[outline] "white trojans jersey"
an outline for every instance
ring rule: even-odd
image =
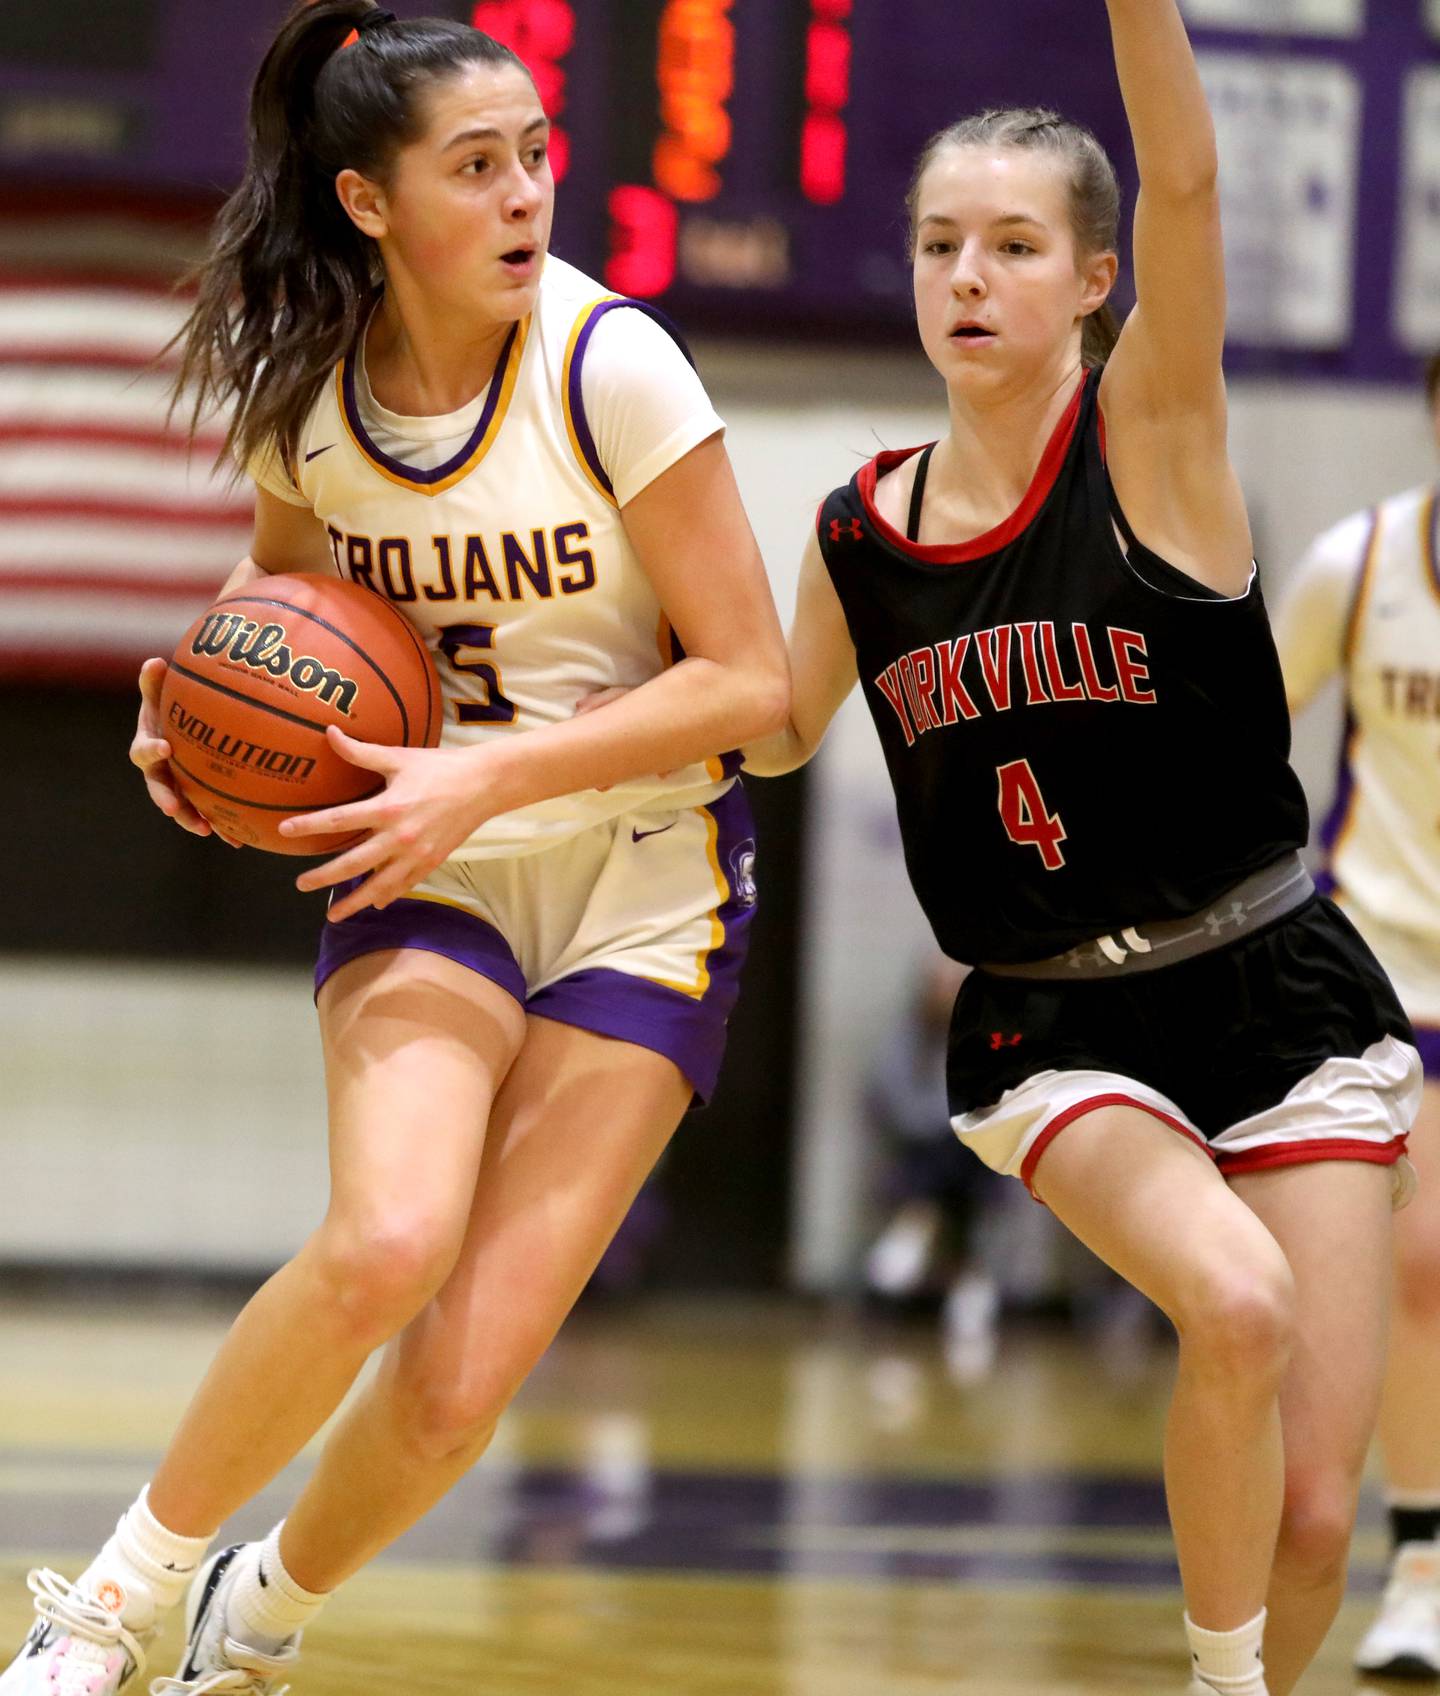
[[[421,631],[439,670],[447,710],[442,746],[461,746],[566,721],[584,696],[614,685],[636,686],[656,676],[679,657],[660,603],[628,539],[586,416],[581,387],[581,365],[595,325],[615,306],[632,306],[562,261],[549,257],[534,312],[516,325],[505,345],[474,431],[456,455],[432,471],[408,465],[382,451],[366,430],[356,399],[356,353],[338,365],[303,426],[294,467],[296,486],[328,530],[338,572],[389,597]],[[489,820],[452,858],[464,859],[535,852],[630,810],[704,806],[732,783],[732,762],[715,761],[543,802]],[[676,461],[720,426],[708,411],[667,445]]]
[[[1336,800],[1323,832],[1336,891],[1385,924],[1440,947],[1440,561],[1437,557],[1438,491],[1424,487],[1389,499],[1368,515],[1360,566],[1342,638],[1341,657],[1346,680],[1347,716]]]

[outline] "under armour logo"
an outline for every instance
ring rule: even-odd
[[[1007,1037],[1001,1031],[991,1031],[990,1036],[990,1047],[992,1051],[998,1051],[1004,1048],[1017,1046],[1023,1040],[1023,1033],[1016,1033]]]
[[[1207,929],[1212,936],[1219,936],[1227,924],[1244,925],[1246,912],[1243,902],[1237,900],[1231,902],[1228,912],[1213,911],[1207,915],[1205,921]]]
[[[831,519],[829,529],[831,542],[837,543],[843,540],[862,541],[864,534],[862,523],[857,517],[847,520]]]

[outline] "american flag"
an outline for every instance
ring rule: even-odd
[[[224,429],[207,423],[191,448],[183,408],[167,423],[168,393],[178,356],[158,357],[189,309],[174,282],[204,238],[204,214],[191,205],[97,204],[88,196],[10,191],[0,195],[0,550],[0,679],[128,685],[146,655],[166,655],[248,548],[253,496],[216,462]]]

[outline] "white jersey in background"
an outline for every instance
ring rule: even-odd
[[[485,393],[451,415],[415,418],[389,413],[373,399],[359,352],[338,365],[302,426],[293,478],[272,456],[250,468],[257,484],[284,501],[310,507],[327,528],[338,574],[383,593],[421,630],[439,670],[447,710],[442,746],[462,746],[568,720],[583,697],[612,685],[638,686],[673,664],[678,653],[656,594],[626,535],[619,509],[695,447],[725,428],[680,347],[640,303],[623,301],[569,265],[549,257],[534,312],[514,327]],[[489,820],[451,858],[468,859],[538,851],[629,811],[705,806],[732,782],[719,759],[670,773],[545,801]]]
[[[1274,627],[1293,707],[1303,707],[1333,674],[1343,675],[1346,718],[1336,797],[1321,836],[1336,894],[1380,956],[1413,1020],[1440,1026],[1440,557],[1436,557],[1440,502],[1433,487],[1397,495],[1368,512],[1351,516],[1320,537],[1302,561],[1277,613]]]

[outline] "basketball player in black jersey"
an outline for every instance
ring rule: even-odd
[[[1311,1661],[1339,1605],[1363,1459],[1376,1413],[1385,1346],[1392,1198],[1421,1079],[1410,1030],[1383,974],[1343,916],[1316,895],[1297,856],[1307,825],[1242,496],[1227,454],[1222,355],[1225,297],[1213,128],[1176,0],[1107,0],[1115,57],[1143,183],[1133,229],[1138,304],[1118,335],[1104,307],[1115,278],[1118,199],[1113,170],[1091,136],[1045,111],[989,112],[938,135],[921,158],[910,202],[920,340],[948,390],[949,430],[929,449],[883,454],[824,502],[805,563],[791,648],[796,692],[788,730],[746,753],[750,770],[776,774],[806,760],[858,676],[889,762],[912,882],[945,951],[976,966],[955,1006],[948,1060],[955,1130],[988,1164],[1020,1176],[1071,1230],[1162,1308],[1179,1331],[1179,1366],[1164,1455],[1167,1492],[1186,1600],[1194,1692],[1285,1696]]]

